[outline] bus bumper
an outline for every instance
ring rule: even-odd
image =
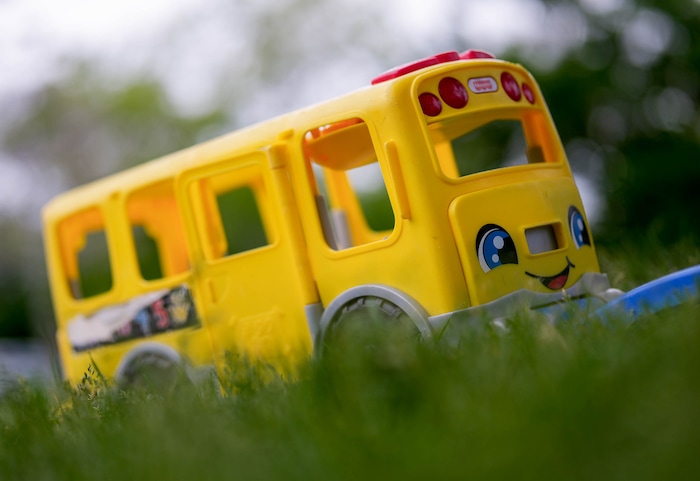
[[[551,293],[540,293],[524,289],[517,291],[485,304],[429,317],[428,321],[434,334],[439,338],[446,336],[451,337],[462,328],[482,326],[486,323],[501,325],[508,319],[528,311],[544,317],[552,323],[562,322],[575,317],[591,315],[607,303],[622,295],[622,291],[610,287],[607,275],[599,273],[586,273],[571,288]]]

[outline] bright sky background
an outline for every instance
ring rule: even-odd
[[[148,46],[157,38],[162,38],[180,22],[196,16],[210,6],[217,6],[213,0],[126,0],[97,2],[89,0],[0,0],[0,86],[0,95],[35,87],[60,72],[61,60],[69,53],[100,59],[105,64],[127,69],[138,68],[148,57]],[[444,29],[443,22],[457,22],[478,44],[474,48],[485,48],[498,52],[512,42],[533,38],[537,33],[538,21],[545,13],[537,0],[497,0],[465,2],[465,6],[454,13],[444,6],[448,3],[441,0],[391,0],[383,2],[387,12],[387,21],[395,23],[407,32],[406,42],[429,42]],[[218,35],[214,30],[197,38],[204,42],[210,41],[215,48]],[[603,0],[587,0],[595,3]]]
[[[67,54],[112,59],[127,46],[135,48],[141,43],[147,44],[177,20],[202,5],[207,0],[127,0],[99,2],[87,0],[63,0],[59,2],[48,0],[0,0],[0,71],[5,72],[0,79],[0,92],[30,88],[52,77]],[[122,56],[122,60],[128,60],[128,56]]]
[[[217,62],[221,61],[222,42],[231,40],[220,31],[226,28],[233,31],[235,25],[211,22],[203,12],[216,10],[220,3],[216,0],[122,0],[116,1],[70,0],[0,0],[0,96],[33,88],[60,72],[61,63],[67,54],[82,55],[97,59],[115,71],[138,68],[153,59],[152,44],[168,35],[175,37],[179,26],[195,18],[186,28],[196,31],[192,34],[197,42],[212,45],[205,60],[198,51],[196,65],[204,74],[192,77],[203,90],[207,69],[221,67]],[[449,26],[469,39],[470,47],[486,49],[498,54],[513,44],[518,44],[527,52],[529,47],[534,62],[554,62],[564,54],[569,46],[581,42],[587,34],[583,19],[577,19],[575,9],[561,6],[547,10],[539,0],[473,0],[462,2],[443,0],[382,0],[381,5],[386,13],[384,21],[399,27],[405,34],[399,41],[414,45],[432,45]],[[580,0],[588,10],[602,14],[622,7],[628,0]],[[359,87],[359,76],[345,75],[348,84],[341,78],[335,79],[340,92]],[[182,90],[192,95],[192,86],[171,84],[171,91],[185,103],[197,103],[203,99],[183,99]],[[337,95],[338,91],[313,88],[310,95]],[[285,0],[256,0],[260,4],[269,3],[272,9]],[[371,0],[350,0],[358,9]],[[184,47],[180,47],[183,57],[192,56]]]

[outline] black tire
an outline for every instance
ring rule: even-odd
[[[164,355],[154,352],[148,352],[140,355],[131,361],[123,373],[120,379],[120,384],[124,387],[131,389],[152,391],[166,394],[171,393],[179,386],[188,381],[188,378],[181,364]]]
[[[357,352],[392,355],[407,348],[413,351],[421,336],[420,332],[409,316],[400,308],[391,302],[378,297],[368,296],[355,299],[343,307],[335,317],[331,323],[324,339],[324,351],[345,352],[346,349]]]

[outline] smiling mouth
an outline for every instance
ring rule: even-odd
[[[538,280],[547,288],[553,290],[557,290],[562,289],[568,280],[570,268],[576,268],[567,257],[567,266],[559,273],[553,276],[542,276],[536,275],[526,271],[525,274]]]

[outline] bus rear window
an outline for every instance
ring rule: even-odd
[[[526,119],[514,118],[481,118],[481,122],[477,123],[470,119],[451,119],[445,122],[431,124],[430,129],[439,165],[443,173],[451,178],[459,178],[481,172],[515,166],[552,161],[547,158],[547,132],[537,128],[537,123],[529,125]]]

